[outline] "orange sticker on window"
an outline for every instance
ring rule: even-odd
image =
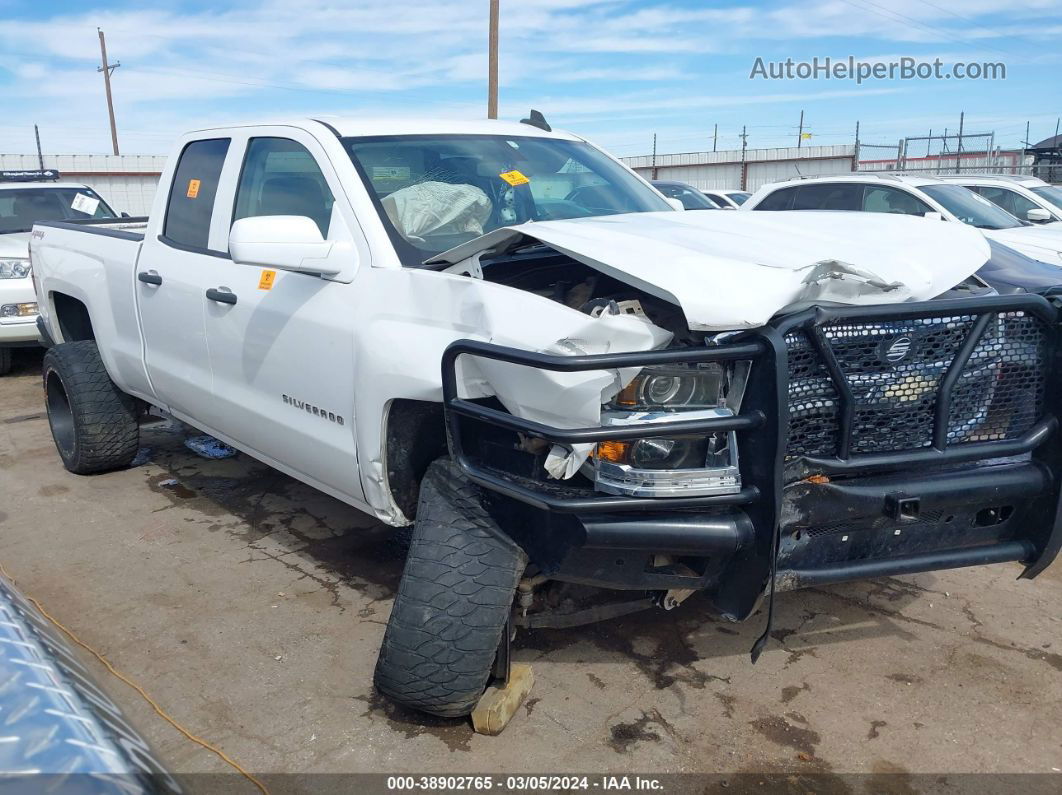
[[[530,182],[529,178],[517,170],[500,173],[498,176],[511,185],[516,186],[529,183]]]
[[[187,198],[193,199],[197,198],[201,183],[199,179],[190,179],[188,185],[186,194]]]
[[[263,270],[261,274],[260,280],[258,285],[258,289],[263,290],[271,290],[277,274],[275,270]]]

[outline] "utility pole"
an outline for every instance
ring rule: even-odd
[[[742,191],[746,190],[747,182],[747,169],[746,160],[747,138],[747,127],[743,125],[741,136],[742,142],[740,185]]]
[[[120,61],[113,64],[108,62],[104,32],[98,27],[98,32],[101,51],[101,59],[102,65],[97,71],[104,73],[105,86],[113,151],[113,155],[119,155],[119,150],[111,87],[111,73],[120,66]]]
[[[852,167],[852,171],[859,171],[860,153],[860,123],[857,119],[855,130],[855,141]]]
[[[961,174],[962,143],[964,122],[964,112],[961,112],[960,117],[960,122],[958,134],[956,168],[955,174]]]
[[[927,139],[927,146],[926,157],[929,158],[931,151],[931,145],[933,138],[933,132],[931,127]]]
[[[713,137],[713,147],[712,151],[715,152],[717,151],[718,127],[717,122],[714,126]]]
[[[488,119],[498,119],[498,65],[500,0],[490,0],[489,7],[488,61],[488,104],[487,115]]]
[[[800,113],[800,117],[798,129],[798,147],[796,148],[801,148],[802,144],[803,136],[804,114],[803,108]]]
[[[1031,122],[1027,121],[1026,126],[1026,131],[1025,138],[1023,142],[1024,144],[1024,148],[1029,148],[1031,145],[1029,140],[1030,134],[1030,123]]]
[[[42,152],[39,132],[38,125],[34,123],[34,128],[38,158],[40,171],[44,171],[44,165]]]

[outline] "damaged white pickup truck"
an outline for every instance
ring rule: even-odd
[[[644,608],[670,609],[698,590],[726,618],[743,621],[776,592],[852,579],[1018,560],[1029,578],[1047,567],[1059,549],[1059,310],[1041,295],[998,296],[971,277],[990,255],[978,230],[919,218],[848,213],[795,214],[679,212],[629,169],[575,135],[553,131],[535,113],[530,123],[315,120],[202,130],[184,136],[169,161],[150,217],[139,231],[96,223],[41,223],[33,229],[31,255],[47,352],[44,377],[50,427],[65,467],[86,474],[129,465],[138,449],[138,420],[152,405],[394,526],[413,525],[411,548],[376,668],[377,688],[400,703],[440,715],[467,714],[492,678],[507,675],[509,639],[517,628],[570,626]],[[568,611],[553,591],[574,584],[620,593]]]

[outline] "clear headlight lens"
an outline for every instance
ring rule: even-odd
[[[0,260],[0,279],[9,279],[24,278],[30,275],[31,271],[29,259],[23,258],[5,258]]]
[[[726,364],[674,365],[644,368],[604,409],[603,423],[616,425],[651,423],[660,425],[659,435],[638,439],[599,442],[593,458],[596,486],[600,491],[635,496],[677,496],[733,493],[740,490],[735,432],[722,432],[700,435],[667,435],[668,423],[681,420],[734,416],[739,409],[749,369],[749,362],[735,362]]]
[[[701,408],[713,408],[722,405],[724,399],[725,371],[720,364],[711,363],[699,365],[676,365],[644,368],[613,400],[611,408],[624,411],[670,411]]]
[[[32,317],[38,315],[38,305],[35,301],[16,304],[5,304],[0,307],[0,317],[5,317],[9,318],[16,317]]]

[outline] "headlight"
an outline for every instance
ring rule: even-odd
[[[31,317],[36,316],[39,312],[37,302],[26,302],[28,303],[10,304],[5,304],[0,307],[0,317]]]
[[[9,279],[24,278],[30,275],[31,269],[29,260],[25,258],[6,258],[0,260],[0,279]]]
[[[739,410],[750,362],[734,362],[728,364],[674,365],[644,368],[604,409],[602,419],[604,425],[660,424],[660,435],[627,441],[607,441],[599,443],[593,457],[595,486],[602,491],[633,496],[691,496],[740,492],[735,433],[726,431],[696,436],[666,434],[669,421],[733,417]]]
[[[683,365],[645,368],[617,395],[612,404],[615,409],[629,411],[669,411],[719,407],[724,399],[725,374],[722,366],[712,363],[697,366]]]

